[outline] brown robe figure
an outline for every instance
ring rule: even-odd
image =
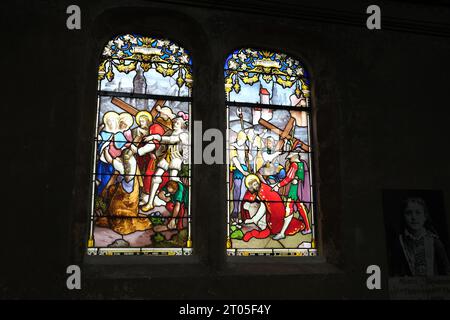
[[[140,173],[137,167],[135,157],[129,148],[123,152],[121,159],[117,158],[112,161],[114,167],[117,171],[104,191],[104,197],[109,204],[106,216],[98,218],[97,223],[98,226],[107,227],[122,235],[126,235],[138,231],[143,231],[152,227],[150,220],[144,217],[139,217],[138,213],[139,197],[139,185],[138,176],[133,176]]]

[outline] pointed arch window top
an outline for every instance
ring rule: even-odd
[[[303,94],[306,98],[309,94],[309,77],[302,64],[297,60],[285,54],[274,52],[267,50],[257,50],[250,48],[245,48],[234,51],[226,60],[225,65],[225,81],[227,93],[234,92],[239,93],[241,87],[240,82],[249,85],[264,81],[268,85],[273,81],[284,88],[291,88],[295,87],[295,94],[299,97]]]

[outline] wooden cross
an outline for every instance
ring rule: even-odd
[[[295,144],[293,145],[298,144],[303,151],[308,152],[310,151],[310,146],[305,143],[302,141],[296,138],[291,136],[291,131],[295,123],[295,119],[291,117],[288,122],[286,126],[283,130],[277,127],[271,123],[263,119],[259,119],[259,124],[272,131],[279,135],[279,140],[276,147],[276,151],[278,151],[282,148],[284,143],[284,139],[293,139]]]
[[[112,97],[111,103],[135,117],[140,110],[139,110],[133,106],[122,100],[116,97]],[[157,100],[151,110],[150,113],[154,120],[159,111],[156,110],[157,106],[161,106],[160,107],[164,106],[164,105],[166,101],[164,100]],[[168,128],[165,124],[161,123],[159,124],[161,124],[168,129],[172,129],[173,128]]]

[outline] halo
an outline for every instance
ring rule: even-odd
[[[137,113],[135,117],[136,118],[136,122],[140,127],[140,120],[139,120],[141,116],[143,116],[147,117],[150,123],[153,121],[153,117],[152,116],[149,112],[145,111],[141,111]]]
[[[245,187],[246,185],[247,189],[249,189],[249,185],[250,181],[255,180],[257,180],[259,184],[260,182],[260,181],[259,177],[254,174],[250,174],[246,176],[244,181],[245,183]]]

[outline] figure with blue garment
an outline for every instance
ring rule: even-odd
[[[98,151],[99,159],[97,162],[96,175],[97,195],[101,195],[102,192],[110,180],[112,175],[115,171],[113,165],[106,160],[105,156],[105,152],[109,152],[110,145],[113,140],[114,136],[119,130],[119,116],[116,112],[110,111],[105,113],[103,117],[103,121],[100,132],[98,136],[97,153]]]

